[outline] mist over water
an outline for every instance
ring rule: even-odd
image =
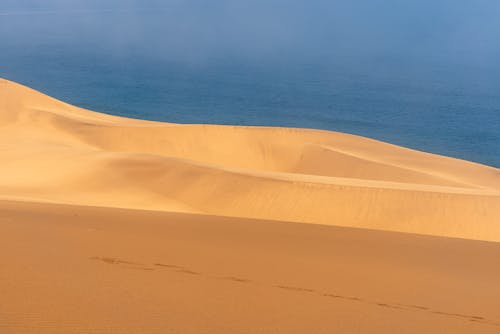
[[[0,76],[17,81],[74,104],[91,109],[125,116],[175,122],[311,127],[359,134],[422,150],[458,157],[500,167],[500,1],[425,0],[309,1],[290,0],[132,1],[36,1],[2,0],[0,4]]]

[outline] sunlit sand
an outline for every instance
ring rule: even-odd
[[[173,124],[121,118],[77,108],[10,81],[0,79],[0,329],[0,333],[426,333],[498,333],[500,329],[500,266],[495,262],[500,256],[500,170],[485,165],[412,150],[350,134],[304,129]]]

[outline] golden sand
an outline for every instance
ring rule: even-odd
[[[353,135],[324,131],[302,129],[205,125],[183,125],[127,119],[93,112],[74,107],[17,84],[2,79],[0,83],[0,198],[54,203],[195,213],[366,228],[495,241],[500,241],[500,170],[471,162],[411,150]]]
[[[0,334],[35,333],[498,333],[500,329],[500,203],[500,169],[413,150],[353,135],[318,130],[159,123],[111,116],[74,107],[12,82],[0,80]]]

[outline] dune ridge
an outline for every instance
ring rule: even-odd
[[[321,225],[257,220],[208,215],[9,201],[0,200],[0,297],[0,330],[1,334],[134,333],[158,334],[169,333],[418,333],[498,333],[500,328],[499,297],[500,266],[495,265],[500,253],[500,243]]]
[[[307,129],[160,123],[112,116],[75,107],[18,84],[0,78],[0,198],[66,204],[179,212],[333,225],[493,241],[500,241],[500,169],[489,166],[408,149],[358,136],[334,132]]]

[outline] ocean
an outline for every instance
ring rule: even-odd
[[[255,8],[249,14],[240,8],[207,7],[196,1],[197,5],[147,8],[131,7],[126,10],[100,9],[73,9],[53,7],[49,9],[0,8],[0,77],[24,84],[72,104],[100,112],[136,118],[179,123],[202,123],[296,127],[332,130],[361,135],[420,150],[470,160],[500,168],[500,66],[495,62],[498,49],[482,48],[472,42],[465,46],[449,45],[443,47],[431,37],[416,35],[414,29],[406,33],[415,39],[408,41],[406,35],[387,37],[390,26],[371,33],[368,26],[336,35],[339,25],[329,23],[330,15],[309,23],[314,11],[301,14],[301,8],[292,9],[280,22],[273,14],[273,9]],[[222,20],[221,8],[233,19]],[[246,22],[246,15],[260,20]],[[423,22],[417,32],[427,31]],[[490,42],[484,35],[483,43]],[[377,20],[372,26],[379,27]]]

